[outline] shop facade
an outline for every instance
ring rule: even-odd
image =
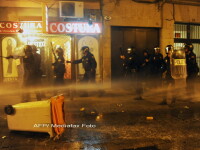
[[[101,25],[100,23],[94,23],[90,25],[86,22],[49,22],[49,28],[48,33],[42,33],[43,25],[43,21],[32,21],[12,22],[2,21],[0,24],[1,25],[0,32],[0,37],[1,57],[1,73],[1,82],[18,82],[22,80],[23,73],[23,69],[22,62],[20,62],[20,59],[12,59],[8,60],[2,57],[5,57],[11,55],[22,55],[23,50],[22,49],[24,45],[36,45],[38,49],[37,52],[41,54],[42,60],[41,64],[41,68],[43,72],[43,76],[44,80],[50,84],[53,80],[54,75],[51,64],[54,60],[53,50],[54,52],[57,47],[62,47],[64,50],[64,54],[65,60],[70,60],[81,59],[82,55],[80,50],[82,46],[86,45],[89,46],[96,59],[98,64],[97,71],[97,80],[100,81],[101,79],[100,64],[100,49],[99,51],[100,43]],[[66,63],[66,70],[65,77],[66,81],[73,81],[78,82],[82,78],[84,71],[81,65],[72,65]]]

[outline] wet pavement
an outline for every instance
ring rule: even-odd
[[[48,134],[42,133],[11,131],[8,130],[6,116],[3,111],[4,106],[8,104],[13,104],[20,103],[20,98],[15,95],[4,95],[1,100],[0,111],[0,150],[134,150],[138,149],[153,150],[200,150],[200,102],[197,97],[193,102],[184,101],[178,100],[175,106],[164,106],[158,105],[161,99],[160,95],[148,95],[144,96],[145,100],[139,101],[133,100],[134,98],[133,93],[120,90],[116,91],[106,91],[103,96],[99,96],[94,93],[90,93],[88,97],[75,96],[72,101],[66,94],[65,99],[65,119],[68,126],[59,140],[50,139]]]

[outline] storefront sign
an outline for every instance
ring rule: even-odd
[[[50,22],[49,25],[49,33],[54,34],[66,34],[64,33],[73,34],[91,34],[89,33],[96,34],[101,33],[101,24],[99,23],[94,23],[94,22],[90,25],[89,26],[88,22]]]
[[[28,34],[31,33],[42,33],[42,22],[40,21],[33,21],[35,22],[29,21],[24,21],[20,22],[0,22],[0,33],[20,33],[18,32],[20,28],[21,29],[24,31],[22,33]]]
[[[34,45],[39,48],[44,47],[45,47],[45,44],[44,39],[36,39],[34,40],[27,40],[28,45]]]

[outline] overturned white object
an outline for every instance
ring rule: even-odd
[[[51,101],[50,100],[46,100],[42,101],[30,102],[24,103],[20,103],[12,106],[14,110],[13,114],[7,115],[7,119],[8,125],[9,130],[24,131],[38,132],[42,132],[47,133],[52,137],[54,136],[54,132],[52,126],[51,106]]]

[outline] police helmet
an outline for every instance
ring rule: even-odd
[[[128,47],[130,48],[127,48],[127,53],[131,53],[132,52],[132,48]]]
[[[166,54],[167,54],[171,51],[173,50],[173,46],[171,45],[167,45],[165,49]]]
[[[126,50],[128,54],[129,52],[129,54],[134,52],[135,50],[135,48],[133,47],[128,47]]]
[[[149,54],[149,52],[146,48],[144,51],[143,49],[143,54],[144,56],[148,56]]]
[[[30,52],[28,53],[32,53],[32,46],[30,45],[25,45],[24,48],[24,52],[26,53]]]
[[[160,48],[159,47],[155,47],[155,49],[154,47],[155,53],[160,53]]]
[[[83,46],[81,49],[81,51],[85,52],[89,52],[89,47],[87,46]]]
[[[189,44],[185,44],[184,48],[188,50],[189,51],[193,51],[194,48],[192,44],[190,42]]]
[[[59,55],[63,55],[64,53],[63,49],[60,47],[56,49],[56,53]]]
[[[37,47],[35,45],[31,45],[33,51],[38,51]]]

